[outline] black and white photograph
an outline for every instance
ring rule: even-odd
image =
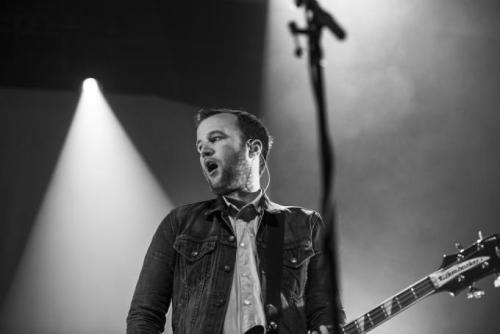
[[[219,0],[67,1],[5,0],[0,3],[0,334],[498,334],[500,303],[500,2],[496,0]]]

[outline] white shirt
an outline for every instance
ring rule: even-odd
[[[237,246],[236,259],[230,297],[224,323],[223,334],[242,334],[256,326],[266,327],[265,316],[262,298],[261,288],[258,271],[258,258],[256,242],[256,237],[263,210],[258,205],[262,196],[262,192],[255,200],[239,209],[227,199],[223,197],[229,209],[229,218],[236,236]],[[248,217],[251,217],[248,222]]]

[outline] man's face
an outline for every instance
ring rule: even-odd
[[[243,189],[246,187],[251,171],[250,160],[246,153],[246,146],[242,140],[242,133],[238,125],[237,117],[232,114],[222,113],[208,117],[200,123],[197,129],[197,140],[196,144],[200,157],[201,168],[212,192],[218,195],[226,195],[232,192]]]

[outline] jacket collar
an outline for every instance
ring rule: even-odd
[[[265,193],[261,197],[260,203],[263,207],[265,212],[275,214],[285,210],[287,208],[271,201]],[[211,204],[207,211],[205,213],[206,216],[209,216],[217,212],[221,212],[222,213],[227,211],[227,205],[222,197],[223,196],[218,196]]]

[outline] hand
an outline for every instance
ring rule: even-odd
[[[322,325],[321,324],[319,328],[320,332],[319,333],[316,331],[312,331],[311,334],[329,334],[329,332],[326,326]]]

